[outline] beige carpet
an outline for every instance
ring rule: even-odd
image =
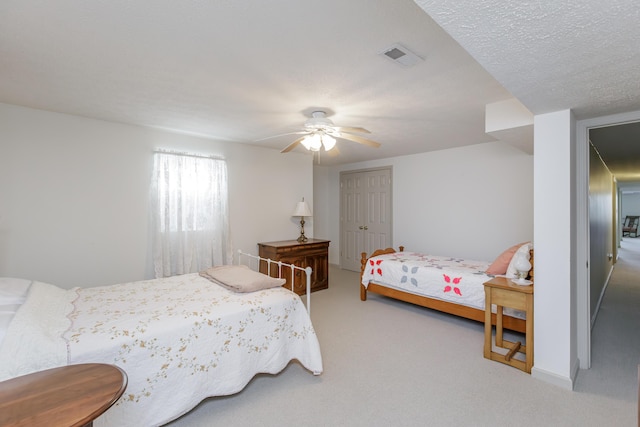
[[[592,330],[592,366],[590,370],[581,371],[575,385],[575,391],[601,395],[624,400],[637,395],[637,378],[640,361],[640,238],[626,238],[622,241],[616,265]]]
[[[594,330],[592,370],[580,372],[575,391],[567,391],[538,380],[514,368],[483,359],[483,325],[373,295],[365,302],[359,301],[358,274],[332,267],[330,271],[330,288],[313,294],[312,317],[322,348],[325,372],[316,378],[294,361],[279,376],[261,375],[253,379],[242,392],[232,396],[207,399],[194,410],[172,423],[171,427],[208,426],[489,426],[504,425],[531,426],[635,426],[637,410],[637,368],[640,351],[638,331],[640,299],[640,238],[634,250],[622,249],[620,262],[606,296]]]

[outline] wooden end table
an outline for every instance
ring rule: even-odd
[[[504,363],[530,373],[533,365],[533,284],[527,285],[518,285],[511,280],[503,277],[496,277],[484,283],[485,295],[485,325],[484,358]],[[525,346],[520,342],[511,342],[503,338],[503,307],[507,307],[524,311],[526,316],[525,337]],[[496,324],[495,345],[508,350],[506,355],[492,351],[492,326],[491,317],[493,304],[497,306],[496,315]],[[518,352],[525,354],[525,362],[512,358]]]
[[[91,363],[64,366],[37,372],[0,382],[0,426],[32,426],[69,427],[92,426],[93,420],[102,414],[118,400],[127,386],[127,377],[124,371],[114,365]]]

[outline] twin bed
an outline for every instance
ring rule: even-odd
[[[360,282],[360,299],[365,302],[369,292],[422,306],[484,323],[485,313],[484,283],[498,274],[490,274],[495,271],[507,276],[513,274],[512,258],[525,252],[532,262],[532,248],[530,243],[521,243],[508,249],[492,263],[449,257],[435,256],[412,252],[404,252],[402,245],[397,252],[394,248],[379,249],[369,255],[362,253]],[[505,308],[502,327],[519,332],[525,332],[525,322],[523,313]],[[492,317],[492,323],[496,324],[495,311]]]
[[[270,277],[246,268],[226,267],[216,271],[208,271],[214,278],[196,273],[159,279],[88,288],[63,289],[49,284],[18,279],[0,279],[0,297],[4,297],[4,306],[0,305],[6,324],[8,312],[13,306],[14,312],[6,330],[0,330],[0,380],[62,365],[95,362],[113,364],[122,368],[128,376],[128,386],[120,400],[95,422],[95,426],[140,425],[162,425],[186,413],[207,397],[233,394],[241,390],[258,373],[277,374],[295,359],[316,376],[323,370],[319,343],[308,312],[310,299],[305,306],[297,294],[281,286],[284,280]],[[278,263],[276,269],[293,273],[299,267]],[[239,279],[241,288],[234,287]],[[228,277],[233,283],[224,283]]]

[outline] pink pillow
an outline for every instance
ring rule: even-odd
[[[523,245],[527,244],[529,242],[524,242],[515,245],[509,248],[499,255],[495,260],[488,268],[485,272],[486,274],[495,275],[502,275],[506,274],[509,265],[511,260],[518,249]]]

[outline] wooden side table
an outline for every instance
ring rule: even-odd
[[[102,414],[118,400],[127,386],[127,377],[124,371],[113,365],[93,363],[65,366],[41,371],[0,382],[0,426],[35,426],[68,427],[93,426],[93,420]]]
[[[533,285],[517,285],[512,280],[502,277],[496,277],[484,283],[485,295],[485,324],[484,357],[488,359],[504,363],[530,373],[533,365]],[[503,338],[503,307],[507,307],[524,311],[526,316],[525,337],[525,346],[520,342],[511,342]],[[495,345],[508,350],[506,355],[492,351],[492,328],[491,317],[493,304],[497,306],[496,319]],[[525,362],[512,357],[518,352],[525,354]]]

